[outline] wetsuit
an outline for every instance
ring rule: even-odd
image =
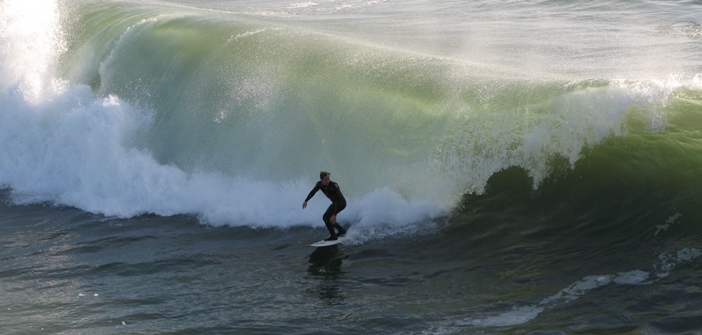
[[[345,234],[345,229],[337,223],[331,223],[330,217],[337,214],[346,208],[347,203],[337,183],[330,181],[328,185],[324,186],[320,180],[311,191],[305,200],[307,203],[320,189],[332,202],[332,203],[323,215],[323,220],[330,233],[331,237],[336,237],[337,235],[334,230],[336,227],[339,231],[339,235]]]

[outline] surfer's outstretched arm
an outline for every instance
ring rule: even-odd
[[[302,208],[305,209],[307,205],[307,202],[315,195],[318,190],[320,190],[320,183],[317,183],[313,189],[310,192],[303,203]]]

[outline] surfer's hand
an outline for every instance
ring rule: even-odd
[[[332,215],[330,218],[330,220],[332,223],[336,223],[336,215]]]
[[[305,209],[307,205],[307,202],[304,202],[302,206],[303,209]]]

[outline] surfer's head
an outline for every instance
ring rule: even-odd
[[[330,173],[326,171],[321,171],[320,174],[320,179],[324,185],[328,185],[330,178]]]

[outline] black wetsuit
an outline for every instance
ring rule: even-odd
[[[323,216],[323,220],[331,235],[333,238],[337,235],[334,230],[335,226],[339,230],[339,234],[344,234],[345,230],[338,224],[334,224],[330,221],[331,216],[335,215],[344,210],[347,204],[345,199],[337,183],[330,181],[328,185],[324,186],[320,180],[311,191],[305,200],[305,202],[309,201],[316,193],[316,192],[320,190],[333,202],[326,211]]]

